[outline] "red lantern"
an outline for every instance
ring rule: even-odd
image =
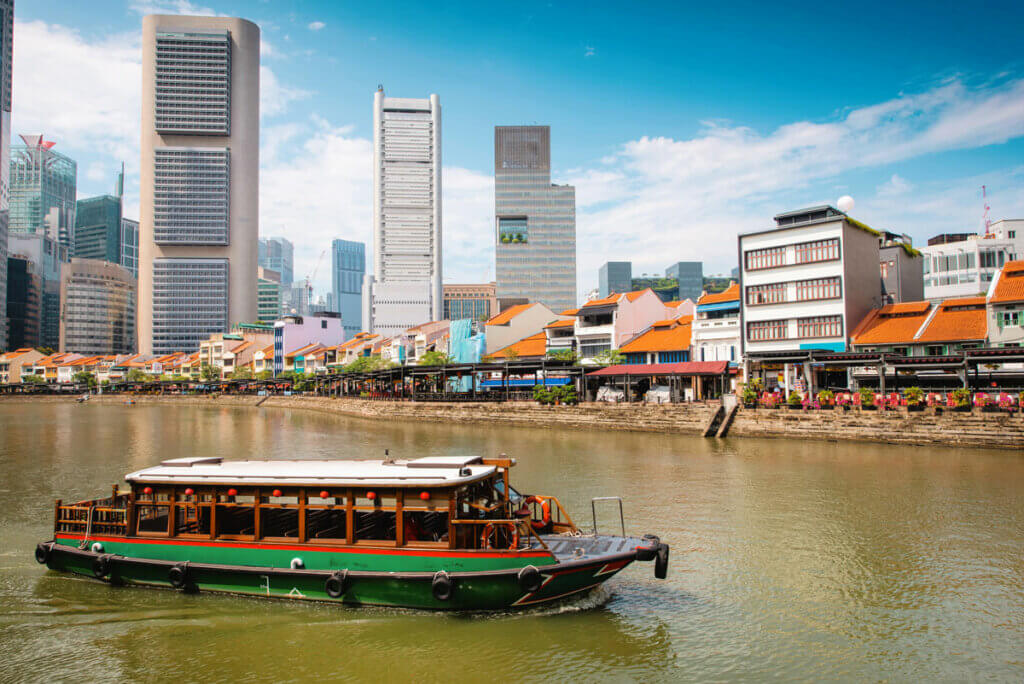
[[[373,491],[369,491],[366,496],[367,499],[372,501],[376,499],[376,493]]]
[[[283,492],[279,489],[274,489],[272,493],[272,496],[277,497],[281,497]]]
[[[321,499],[326,499],[330,496],[328,491],[326,490],[322,490],[319,495]]]
[[[183,491],[186,496],[190,496],[194,494],[194,490],[191,488],[187,488]]]
[[[151,487],[148,486],[143,488],[143,493],[149,495],[153,493],[153,489]]]
[[[430,493],[426,491],[422,491],[419,496],[421,500],[426,501],[427,501],[431,498]]]
[[[233,497],[237,495],[238,493],[237,489],[233,488],[229,488],[231,489],[228,489],[227,494],[228,496]]]

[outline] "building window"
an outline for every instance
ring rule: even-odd
[[[796,263],[801,264],[835,260],[839,259],[840,253],[838,237],[829,239],[799,244],[795,246]]]
[[[1019,326],[1020,316],[1020,312],[1012,311],[1014,312],[1006,311],[997,313],[997,320],[1000,327]]]
[[[945,354],[945,348],[941,345],[931,345],[927,347],[927,356],[941,356]]]
[[[797,319],[797,334],[799,338],[813,338],[840,337],[842,334],[842,318],[839,314],[832,316],[821,316]]]
[[[753,341],[759,341],[782,340],[787,338],[787,321],[783,320],[776,320],[772,321],[757,321],[748,323],[748,340]]]
[[[746,251],[746,266],[747,270],[756,270],[776,267],[785,265],[785,247],[773,247],[761,249]]]
[[[786,301],[785,290],[785,283],[772,283],[772,284],[753,286],[747,287],[747,305],[755,305],[781,303]]]
[[[803,301],[829,299],[835,299],[841,297],[841,282],[839,277],[826,278],[802,281],[796,282],[796,301]]]

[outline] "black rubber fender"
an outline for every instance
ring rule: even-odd
[[[660,540],[658,536],[646,534],[643,538],[645,545],[641,546],[636,549],[637,553],[637,560],[643,562],[654,560],[660,545]]]
[[[435,599],[439,601],[447,601],[451,598],[453,591],[453,582],[448,574],[444,570],[436,572],[432,580],[432,593]]]
[[[517,574],[517,578],[518,584],[521,590],[528,593],[536,592],[541,586],[543,581],[542,575],[534,565],[529,565],[522,568]]]
[[[186,564],[177,564],[170,568],[168,572],[168,579],[172,587],[177,589],[181,589],[185,587],[188,581],[188,569]]]
[[[669,558],[669,546],[666,544],[659,544],[655,560],[654,574],[657,579],[664,579],[667,577]]]
[[[109,556],[105,555],[100,555],[93,559],[92,566],[92,571],[95,577],[101,579],[105,578],[111,573],[112,565]]]
[[[346,589],[347,569],[342,571],[333,573],[325,582],[325,591],[329,597],[337,599],[343,595]]]
[[[52,549],[52,543],[41,543],[36,546],[34,555],[37,563],[42,564],[46,564],[50,557]]]

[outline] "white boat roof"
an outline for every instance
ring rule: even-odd
[[[124,479],[129,482],[197,484],[379,486],[454,486],[475,481],[493,474],[497,467],[483,465],[480,456],[442,456],[407,460],[251,460],[225,461],[218,457],[196,457],[165,460],[158,466],[143,469],[127,474]]]

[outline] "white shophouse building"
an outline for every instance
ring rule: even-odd
[[[699,299],[696,306],[696,314],[692,324],[691,351],[691,361],[727,361],[733,363],[739,362],[741,346],[740,331],[740,290],[738,284],[733,283],[723,292],[711,294],[703,294]]]
[[[953,298],[976,296],[986,293],[996,274],[1006,263],[1024,257],[1024,219],[998,221],[992,224],[987,235],[963,234],[943,234],[930,239],[927,246],[919,248],[924,256],[924,295],[926,299],[935,301]]]

